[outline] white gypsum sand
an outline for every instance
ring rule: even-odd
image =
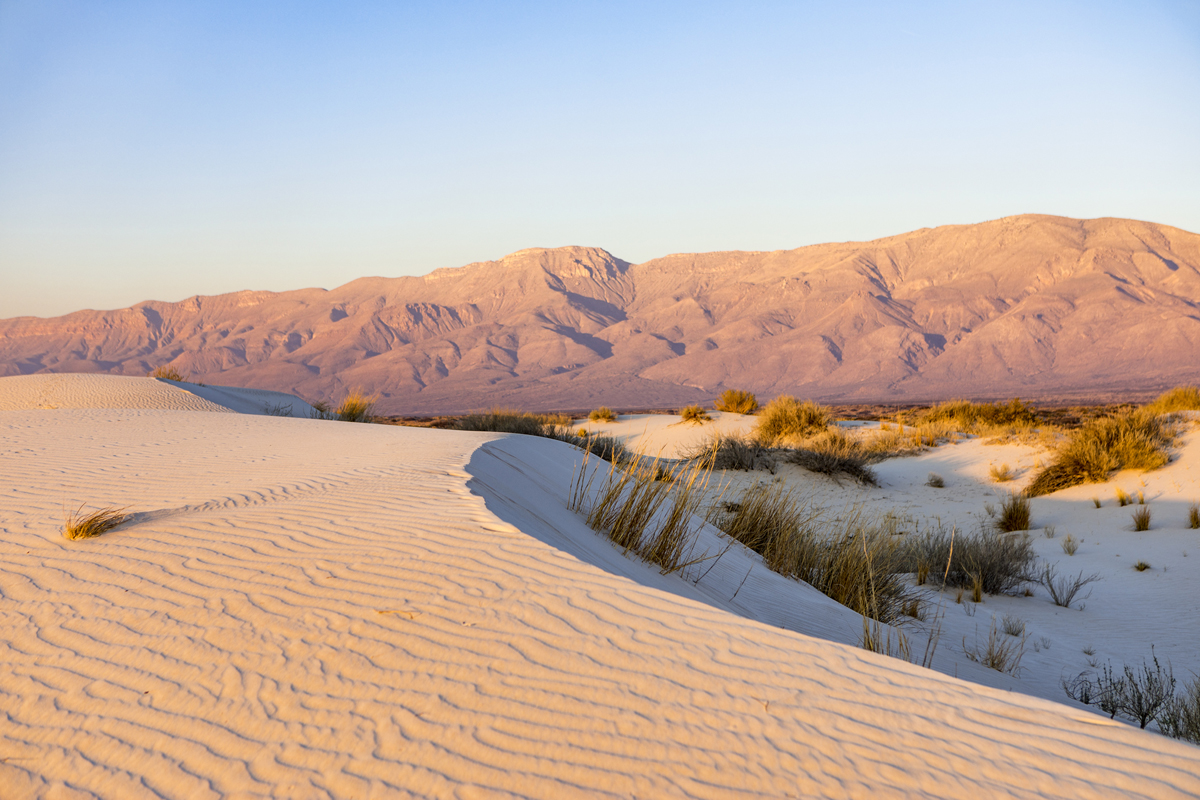
[[[1200,793],[1200,750],[1063,705],[950,677],[856,648],[854,616],[808,588],[758,569],[731,604],[717,567],[696,584],[625,557],[564,507],[578,451],[562,443],[522,437],[150,408],[0,410],[0,465],[10,480],[0,493],[0,608],[4,633],[0,647],[0,784],[10,797],[431,796],[677,796],[1186,797]],[[132,507],[134,520],[98,539],[70,542],[60,536],[62,507],[84,502]],[[963,662],[972,677],[1008,689],[1013,678]],[[759,592],[762,610],[735,607],[749,590]]]

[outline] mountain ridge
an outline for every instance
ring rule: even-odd
[[[0,321],[0,375],[74,371],[144,374],[158,365],[172,365],[200,381],[287,391],[315,401],[355,388],[379,395],[382,413],[448,413],[508,404],[526,407],[583,409],[602,403],[624,407],[673,406],[710,399],[725,388],[746,388],[766,396],[787,392],[822,400],[901,402],[967,397],[1028,397],[1146,393],[1200,376],[1200,235],[1153,223],[1113,218],[1081,220],[1045,215],[1020,215],[982,223],[925,228],[867,242],[824,243],[790,250],[677,253],[633,265],[598,247],[526,248],[496,260],[440,269],[423,276],[361,278],[330,290],[245,291],[168,303],[151,300],[113,311],[81,311],[55,318],[19,317]]]

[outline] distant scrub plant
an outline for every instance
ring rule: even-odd
[[[176,367],[167,365],[161,365],[148,373],[148,376],[153,378],[169,380],[177,382],[186,382],[186,378]]]
[[[789,439],[801,438],[824,430],[831,422],[830,410],[811,401],[801,401],[791,395],[782,395],[774,399],[764,407],[759,416],[759,421],[754,433],[755,437],[765,445],[772,446]]]
[[[968,431],[976,428],[1007,425],[1031,425],[1037,421],[1033,409],[1018,399],[1014,399],[1008,403],[982,403],[963,400],[954,400],[940,404],[916,414],[914,421],[917,425],[940,422],[954,423],[961,430]]]
[[[1026,491],[1031,496],[1041,496],[1080,484],[1105,482],[1114,471],[1124,469],[1152,470],[1163,466],[1169,462],[1169,450],[1176,438],[1175,427],[1170,421],[1141,409],[1090,422],[1075,430],[1060,447],[1050,464],[1036,475]]]
[[[728,389],[723,392],[714,404],[716,410],[723,412],[743,414],[753,414],[758,410],[759,406],[756,396],[752,392],[732,389]]]
[[[571,417],[563,414],[538,414],[509,409],[495,408],[487,412],[477,412],[460,417],[455,424],[455,429],[469,431],[482,431],[520,434],[555,439],[575,446],[612,463],[624,462],[627,458],[627,452],[623,443],[615,437],[606,435],[582,435],[570,430]]]
[[[998,530],[1002,532],[1024,531],[1029,529],[1031,521],[1031,505],[1028,498],[1020,494],[1010,494],[1002,500],[1000,511],[995,523]]]
[[[376,397],[368,397],[358,390],[348,393],[333,413],[334,417],[339,421],[364,423],[370,421],[370,416],[376,401]]]
[[[999,467],[993,465],[988,472],[993,481],[999,483],[1010,481],[1014,479],[1015,474],[1007,463]]]
[[[1188,527],[1192,529],[1200,529],[1200,504],[1194,503],[1190,505],[1188,512]]]
[[[711,417],[700,405],[691,405],[681,409],[680,414],[683,422],[688,422],[696,424],[711,421]]]
[[[1153,414],[1164,414],[1192,410],[1200,410],[1200,388],[1193,386],[1180,386],[1165,392],[1145,407],[1146,411]]]
[[[617,414],[609,407],[603,406],[591,411],[588,416],[589,421],[596,422],[604,422],[609,423],[617,421]]]

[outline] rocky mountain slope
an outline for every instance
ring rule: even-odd
[[[1121,219],[1081,220],[1026,214],[979,224],[926,229],[865,243],[830,243],[786,251],[673,255],[634,265],[596,248],[528,249],[495,261],[436,271],[423,277],[364,278],[329,291],[244,292],[172,303],[146,302],[117,311],[82,311],[52,319],[24,317],[0,321],[0,376],[41,372],[103,372],[138,375],[166,363],[202,382],[275,389],[313,400],[336,398],[350,388],[378,394],[383,413],[451,412],[502,405],[582,410],[602,403],[620,407],[670,406],[710,399],[725,388],[746,388],[767,397],[784,392],[822,400],[900,402],[957,397],[1105,397],[1142,394],[1200,378],[1200,235],[1165,226]]]

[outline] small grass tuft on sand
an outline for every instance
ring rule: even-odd
[[[936,473],[930,472],[927,477],[926,486],[934,488],[945,488],[945,483],[943,477]]]
[[[715,409],[722,412],[742,414],[746,415],[753,414],[758,410],[759,406],[756,396],[751,392],[740,390],[728,389],[721,394],[714,404]]]
[[[1132,515],[1135,531],[1144,531],[1149,530],[1151,519],[1151,512],[1149,507],[1142,505],[1137,508]]]
[[[1190,505],[1188,512],[1188,527],[1192,529],[1200,529],[1200,503],[1194,503]]]
[[[825,430],[831,422],[830,410],[811,401],[801,401],[791,395],[782,395],[772,400],[761,412],[759,421],[753,436],[765,445],[774,446],[786,440],[805,437]]]
[[[695,424],[700,424],[711,421],[711,417],[704,408],[698,405],[691,405],[681,409],[680,414],[682,421]]]
[[[125,513],[126,509],[110,506],[85,514],[82,505],[76,511],[66,516],[63,532],[64,537],[70,540],[79,540],[97,537],[115,528],[128,520],[129,515]]]
[[[1143,572],[1150,569],[1151,565],[1144,561],[1140,560],[1134,564],[1134,569],[1140,572]]]
[[[342,400],[337,409],[333,412],[335,417],[339,421],[364,423],[370,421],[370,416],[376,401],[375,397],[369,397],[358,391],[352,391]]]
[[[1067,534],[1061,542],[1061,546],[1064,553],[1069,556],[1074,556],[1078,549],[1078,541],[1071,534]]]
[[[999,515],[994,523],[999,531],[1004,532],[1024,531],[1029,529],[1031,520],[1031,505],[1029,499],[1021,494],[1014,493],[1007,496],[1002,500]]]
[[[999,467],[992,465],[989,471],[989,475],[994,482],[999,483],[1009,482],[1015,478],[1015,474],[1008,464],[1004,464]]]
[[[186,382],[186,378],[176,367],[167,365],[161,365],[148,373],[148,377],[173,381],[178,382]]]

